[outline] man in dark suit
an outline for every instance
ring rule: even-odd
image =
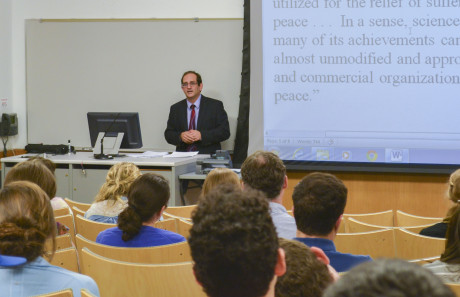
[[[199,151],[200,154],[212,154],[221,149],[220,142],[224,141],[229,138],[230,132],[228,118],[221,101],[203,96],[201,93],[203,86],[201,76],[194,71],[188,71],[183,74],[181,81],[181,86],[186,98],[178,102],[171,106],[166,130],[164,134],[167,142],[176,146],[176,151]]]

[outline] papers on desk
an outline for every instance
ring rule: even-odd
[[[168,152],[159,152],[147,151],[143,153],[127,154],[125,155],[129,157],[140,158],[148,158],[159,157],[163,156],[168,155]]]
[[[162,156],[165,158],[179,158],[192,157],[197,155],[198,154],[197,150],[196,152],[174,152],[171,154]]]

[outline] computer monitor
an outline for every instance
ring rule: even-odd
[[[142,141],[139,117],[138,112],[88,112],[87,115],[91,144],[95,151],[99,150],[99,154],[118,154],[118,147],[122,149],[134,149],[143,147]],[[104,143],[104,147],[108,150],[100,151],[99,145],[96,145],[99,135],[100,143],[101,138],[108,140]],[[116,152],[111,151],[112,147]],[[121,136],[122,137],[121,144],[120,142]]]

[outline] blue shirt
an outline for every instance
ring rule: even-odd
[[[70,288],[73,290],[73,296],[77,297],[81,296],[80,292],[83,287],[98,297],[99,295],[99,290],[94,280],[88,276],[69,271],[61,267],[54,266],[50,264],[42,257],[38,258],[21,266],[13,267],[0,267],[0,286],[1,290],[0,295],[6,297],[23,297],[43,294],[62,290]]]
[[[185,238],[181,235],[170,231],[152,227],[150,226],[142,226],[140,231],[135,237],[128,241],[123,241],[122,238],[123,231],[116,227],[107,229],[101,232],[96,238],[96,242],[102,244],[119,247],[149,247],[165,245],[177,243],[185,241]]]
[[[270,202],[270,213],[277,232],[278,237],[281,237],[287,239],[293,239],[296,235],[296,229],[297,231],[296,223],[294,217],[288,214],[285,207],[278,203],[274,202]]]
[[[333,241],[327,239],[319,238],[302,238],[296,237],[294,239],[303,243],[310,247],[312,246],[317,247],[322,249],[328,257],[330,261],[330,265],[338,272],[344,272],[361,263],[369,261],[373,261],[370,256],[358,255],[337,252]]]

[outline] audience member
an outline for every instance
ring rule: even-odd
[[[56,190],[56,180],[54,175],[42,161],[36,160],[32,160],[19,163],[9,170],[5,178],[4,185],[7,185],[13,182],[18,181],[29,181],[34,183],[38,185],[41,189],[45,191],[51,201],[53,196],[55,198]],[[58,235],[61,235],[67,233],[69,229],[68,227],[57,222]],[[65,206],[61,205],[60,198],[54,202],[56,203],[51,202],[53,209],[59,209],[64,207],[68,207],[64,200]]]
[[[304,244],[297,241],[280,238],[279,242],[285,253],[286,265],[287,269],[285,274],[278,278],[275,289],[275,297],[322,297],[324,290],[339,276],[332,267],[328,266],[329,260],[321,249],[313,247],[310,249]]]
[[[449,223],[453,214],[457,208],[459,204],[460,198],[460,168],[450,175],[448,187],[446,195],[449,200],[453,203],[452,207],[449,209],[445,217],[442,222],[435,224],[420,231],[420,235],[442,238],[446,238],[446,234]]]
[[[176,243],[185,241],[184,237],[173,232],[153,227],[158,220],[166,208],[170,195],[168,180],[161,176],[153,173],[147,173],[138,177],[132,184],[128,192],[128,205],[120,214],[118,220],[118,227],[110,228],[100,233],[97,237],[96,242],[108,245],[122,247],[144,247],[157,246]]]
[[[2,290],[2,296],[12,296],[16,297],[37,295],[72,288],[74,296],[80,296],[80,289],[85,288],[94,294],[99,295],[97,285],[90,277],[69,271],[63,268],[51,265],[43,257],[45,253],[45,241],[49,238],[53,238],[53,245],[55,246],[54,238],[56,233],[53,211],[47,194],[37,185],[27,181],[9,182],[0,192],[0,255],[18,257],[10,259],[8,263],[11,267],[6,267],[0,262],[0,286]],[[28,259],[24,265],[20,257]],[[54,253],[54,247],[51,253],[51,258]]]
[[[215,186],[222,184],[231,184],[237,187],[241,187],[240,179],[238,175],[232,170],[227,168],[216,168],[211,171],[207,175],[202,188],[201,196],[203,196],[210,192]]]
[[[19,181],[29,181],[34,183],[38,185],[48,195],[49,199],[54,198],[56,193],[56,180],[52,172],[40,161],[27,161],[18,163],[8,171],[5,178],[4,185],[7,185],[12,182]]]
[[[197,280],[209,297],[251,297],[274,296],[274,289],[277,276],[283,275],[286,269],[283,250],[279,246],[276,231],[269,213],[269,206],[264,196],[258,191],[242,191],[230,185],[222,185],[215,188],[201,199],[192,217],[193,225],[190,231],[189,243],[194,264],[194,273]]]
[[[346,254],[338,252],[333,242],[335,238],[342,219],[347,199],[347,189],[341,180],[333,175],[325,173],[311,173],[303,178],[295,188],[293,193],[294,215],[298,230],[296,240],[302,242],[308,246],[321,248],[329,258],[332,266],[339,272],[343,272],[360,263],[372,260],[369,256]]]
[[[109,170],[107,174],[105,183],[103,184],[90,208],[86,211],[85,216],[87,218],[94,221],[106,223],[117,223],[119,214],[127,207],[127,195],[129,188],[136,178],[140,176],[141,173],[138,167],[132,163],[125,162],[121,162],[112,166]]]
[[[449,224],[447,229],[446,240],[446,247],[444,252],[441,256],[440,260],[424,265],[424,267],[430,269],[434,273],[440,277],[444,282],[449,283],[455,283],[460,284],[460,206],[457,206],[453,215],[449,220]]]
[[[403,297],[455,297],[455,294],[438,278],[429,271],[416,264],[396,259],[379,259],[375,261],[362,264],[352,269],[341,277],[337,282],[326,289],[324,297]]]
[[[282,204],[284,192],[288,184],[288,179],[286,173],[286,169],[282,161],[274,153],[263,151],[258,151],[247,157],[241,167],[242,185],[244,189],[250,188],[262,191],[269,200],[270,212],[277,231],[278,236],[288,239],[293,239],[296,235],[296,224],[294,218],[287,213],[286,209]]]
[[[30,158],[25,162],[38,162],[44,165],[50,170],[53,175],[54,176],[55,176],[56,164],[52,161],[46,158],[39,156],[35,156]],[[50,195],[51,203],[53,209],[68,208],[70,207],[68,205],[63,198],[54,196],[52,198]]]

